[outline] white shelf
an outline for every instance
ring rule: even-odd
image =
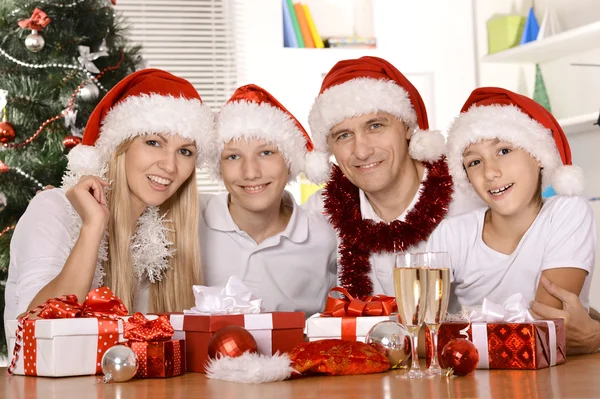
[[[574,117],[559,119],[558,121],[566,135],[573,135],[583,133],[590,131],[597,130],[600,132],[600,126],[594,125],[598,120],[599,113],[597,112],[588,114],[580,115]]]
[[[550,37],[536,41],[531,42],[500,52],[484,56],[481,62],[492,63],[542,63],[600,47],[600,21],[559,33]]]

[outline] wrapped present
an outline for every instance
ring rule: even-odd
[[[169,316],[163,315],[149,321],[142,313],[136,313],[125,322],[123,337],[129,341],[125,344],[130,347],[136,355],[138,362],[138,369],[135,377],[139,378],[170,377],[182,375],[185,371],[185,340],[171,340],[174,330],[169,320]]]
[[[208,359],[208,344],[214,333],[225,326],[238,326],[243,327],[250,332],[257,342],[258,351],[262,354],[269,355],[288,352],[304,340],[305,316],[303,312],[285,312],[259,313],[262,300],[253,298],[251,293],[238,278],[232,277],[224,288],[212,287],[194,286],[195,307],[180,314],[170,314],[170,321],[175,330],[175,337],[184,337],[186,350],[186,371],[205,373],[205,364]]]
[[[527,307],[519,293],[508,298],[503,305],[498,305],[484,299],[481,308],[464,310],[464,320],[460,320],[445,322],[440,326],[438,340],[438,355],[450,340],[457,338],[465,338],[471,340],[478,349],[480,357],[478,368],[483,369],[540,369],[564,363],[566,359],[566,340],[564,319],[544,320],[534,320],[528,312]],[[432,355],[432,345],[429,333],[426,337],[427,357],[428,366]]]
[[[379,322],[392,319],[400,322],[399,315],[391,313],[396,310],[395,298],[382,295],[372,296],[362,300],[353,297],[344,289],[340,287],[335,287],[330,290],[324,313],[309,318],[306,322],[307,335],[310,342],[325,339],[341,339],[349,341],[356,341],[365,342],[368,331]],[[334,291],[343,294],[344,298],[333,297]]]
[[[123,326],[120,318],[128,314],[126,307],[106,286],[90,291],[81,305],[74,294],[48,300],[42,305],[32,310],[18,320],[7,321],[6,326],[9,338],[9,348],[13,348],[13,358],[8,370],[9,374],[57,377],[67,376],[90,375],[101,373],[101,359],[107,349],[122,341]]]

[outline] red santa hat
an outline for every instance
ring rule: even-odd
[[[281,151],[290,169],[290,178],[296,178],[300,172],[304,172],[307,178],[313,182],[320,183],[327,179],[329,168],[327,155],[316,151],[310,138],[300,122],[272,95],[257,85],[250,84],[237,89],[220,111],[217,117],[215,151],[213,155],[214,159],[210,166],[215,176],[220,176],[219,160],[225,144],[232,140],[247,139],[263,139],[276,145]]]
[[[309,123],[317,151],[327,152],[327,138],[331,128],[346,119],[381,111],[389,113],[402,120],[413,133],[409,145],[409,154],[413,159],[421,161],[436,161],[443,155],[445,144],[444,138],[439,131],[428,131],[429,126],[425,105],[418,91],[402,73],[387,61],[377,57],[365,56],[358,59],[345,60],[337,63],[325,77],[319,94],[309,113]]]
[[[197,160],[205,159],[206,151],[214,125],[214,116],[209,107],[203,104],[199,95],[190,82],[158,69],[145,69],[130,74],[111,89],[96,106],[88,121],[84,131],[82,143],[71,150],[68,156],[69,162],[68,170],[75,175],[93,174],[101,175],[114,151],[123,141],[140,135],[157,133],[175,135],[195,141],[197,148]]]
[[[462,108],[460,116],[455,119],[448,133],[448,150],[447,157],[449,166],[455,185],[467,190],[472,190],[463,166],[463,151],[472,143],[487,139],[497,139],[508,142],[526,151],[542,165],[542,184],[544,188],[551,185],[558,195],[577,195],[583,191],[585,181],[582,169],[572,164],[570,148],[566,137],[561,127],[552,114],[532,99],[505,89],[493,87],[483,87],[473,91]]]

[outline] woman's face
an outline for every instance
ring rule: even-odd
[[[231,204],[253,212],[261,212],[279,205],[289,175],[289,171],[284,158],[278,147],[263,140],[254,139],[246,140],[245,139],[227,142],[221,155],[220,166],[224,184],[231,197]]]
[[[142,211],[148,206],[159,206],[176,193],[180,186],[188,179],[195,169],[196,163],[196,147],[194,141],[169,134],[140,135],[132,141],[125,155],[126,174],[133,208]]]

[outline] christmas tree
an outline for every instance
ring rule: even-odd
[[[140,48],[127,42],[123,22],[113,11],[114,0],[1,0],[0,5],[0,113],[0,223],[0,308],[4,310],[4,289],[9,267],[9,246],[13,229],[33,196],[46,185],[60,186],[67,161],[65,155],[72,147],[81,141],[81,135],[86,122],[95,106],[109,89],[140,65]],[[6,354],[3,322],[0,334],[0,350]]]

